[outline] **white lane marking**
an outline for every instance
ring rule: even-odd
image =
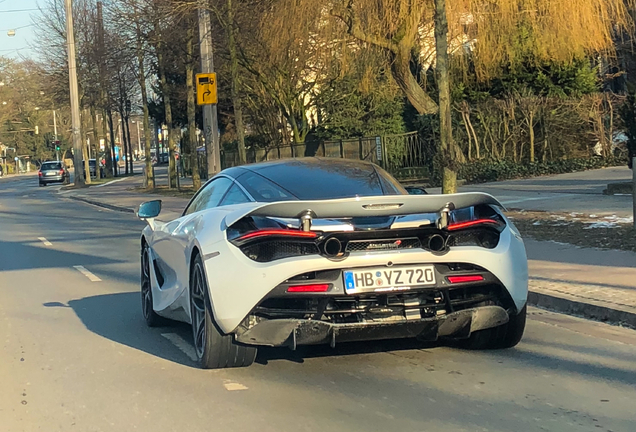
[[[85,268],[86,267],[80,266],[78,265],[73,267],[85,276],[92,282],[100,282],[101,280],[100,278],[96,276]]]
[[[227,391],[235,391],[246,390],[249,388],[237,382],[226,380],[223,384]]]
[[[98,185],[93,186],[94,188],[98,188],[102,187],[115,183],[123,181],[128,179],[127,177],[123,177],[125,178],[118,179],[105,183]]]
[[[39,240],[46,246],[52,246],[52,243],[48,241],[45,237],[38,237],[38,241]]]
[[[168,340],[187,356],[189,358],[194,362],[198,360],[193,346],[185,340],[179,335],[174,333],[165,333],[160,335]]]

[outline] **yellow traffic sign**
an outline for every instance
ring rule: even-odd
[[[197,95],[197,105],[208,105],[215,104],[218,102],[216,73],[204,73],[196,75]]]

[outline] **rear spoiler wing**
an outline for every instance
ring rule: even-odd
[[[224,219],[227,228],[246,216],[256,216],[299,219],[306,231],[311,224],[311,219],[337,219],[355,217],[399,216],[417,214],[426,214],[435,213],[440,214],[442,221],[442,226],[446,226],[448,212],[456,209],[467,208],[482,205],[496,206],[504,209],[503,205],[493,196],[485,193],[472,192],[455,194],[437,195],[393,195],[362,197],[327,200],[303,201],[284,201],[259,204],[254,207],[238,209],[227,214]],[[308,225],[303,224],[308,220]]]

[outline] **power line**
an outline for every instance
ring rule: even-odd
[[[18,13],[25,12],[38,11],[41,9],[36,8],[33,8],[29,9],[23,9],[5,10],[0,10],[0,13]]]

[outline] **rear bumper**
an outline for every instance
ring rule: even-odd
[[[310,320],[284,319],[263,321],[244,331],[239,330],[235,335],[237,341],[245,344],[277,347],[286,346],[294,349],[299,345],[329,344],[333,347],[336,343],[345,342],[404,338],[417,338],[428,341],[434,341],[441,337],[468,338],[472,332],[495,327],[507,323],[509,319],[507,311],[500,306],[484,306],[476,308],[467,309],[437,317],[413,320],[405,320],[397,322],[374,322],[339,324]]]
[[[64,180],[64,176],[58,176],[44,176],[39,178],[39,182],[42,183],[48,183],[63,182]]]

